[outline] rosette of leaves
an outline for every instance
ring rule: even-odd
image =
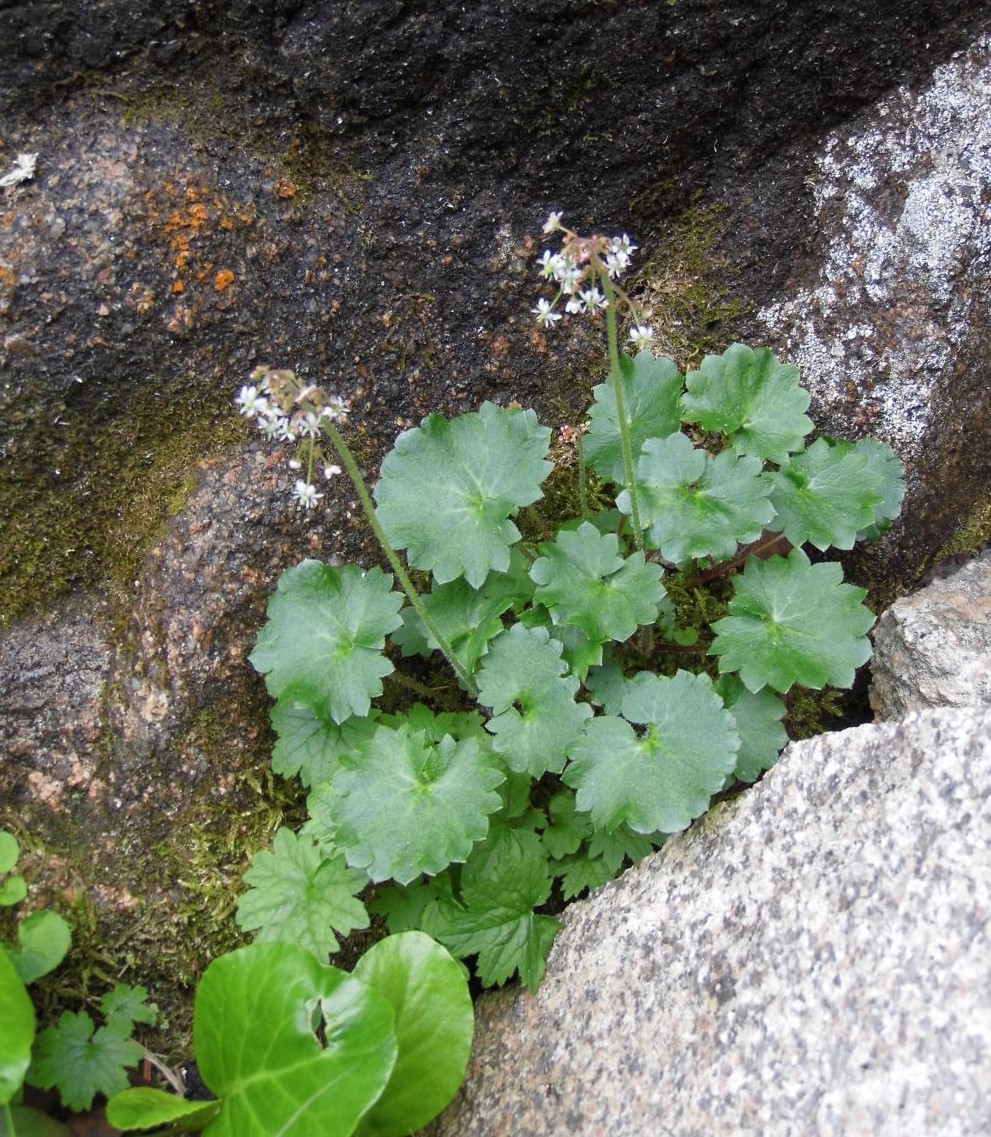
[[[758,778],[785,746],[787,703],[792,688],[848,687],[869,652],[866,598],[823,553],[878,533],[897,515],[904,491],[901,463],[880,441],[810,441],[809,397],[796,370],[762,350],[735,345],[688,374],[644,352],[622,360],[618,374],[595,388],[576,471],[591,470],[616,507],[590,516],[562,517],[557,529],[525,542],[519,514],[541,498],[551,435],[532,413],[484,405],[479,412],[450,419],[434,414],[398,438],[375,489],[376,516],[388,539],[426,579],[421,609],[411,606],[383,573],[307,563],[283,575],[252,659],[275,697],[276,768],[309,786],[309,819],[296,844],[279,835],[272,853],[257,856],[239,911],[242,924],[269,938],[302,936],[324,954],[353,926],[362,887],[375,884],[373,907],[395,931],[424,928],[459,957],[472,959],[482,984],[500,984],[516,973],[531,988],[539,982],[561,902],[600,884],[689,825],[722,789]],[[448,681],[439,641],[445,641],[471,684]],[[624,431],[632,454],[632,480],[625,484]],[[417,703],[395,710],[408,686],[418,690]],[[384,682],[390,711],[376,705]]]

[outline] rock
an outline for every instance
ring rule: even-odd
[[[886,569],[907,586],[948,537],[947,520],[965,518],[991,477],[989,449],[973,443],[991,429],[988,304],[991,227],[987,203],[991,189],[991,40],[985,36],[936,70],[922,87],[903,86],[829,135],[815,156],[808,182],[814,203],[810,251],[796,260],[784,295],[763,307],[756,323],[787,358],[798,364],[813,395],[814,419],[822,431],[841,437],[872,435],[888,441],[908,465],[909,489],[901,519],[882,551]]]
[[[434,1137],[669,1134],[676,1137],[870,1134],[874,1137],[981,1137],[991,1130],[991,1013],[988,1008],[991,821],[985,805],[991,789],[991,711],[971,708],[917,712],[898,723],[869,725],[792,744],[763,781],[584,902],[569,908],[536,996],[508,990],[480,1000],[475,1051],[461,1095],[429,1132]]]
[[[895,602],[880,618],[873,633],[874,647],[870,701],[877,720],[899,719],[911,711],[940,706],[991,706],[991,551],[944,579],[936,579],[925,588]]]

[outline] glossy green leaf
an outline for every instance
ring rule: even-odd
[[[0,907],[9,907],[21,903],[27,896],[27,885],[25,880],[20,874],[8,877],[0,883]]]
[[[0,874],[10,873],[16,865],[19,857],[19,848],[16,838],[6,830],[0,830]]]
[[[564,765],[566,749],[591,713],[591,708],[575,699],[579,684],[576,677],[566,674],[567,667],[561,656],[561,645],[542,628],[528,628],[518,624],[494,639],[477,675],[479,703],[494,711],[488,727],[494,736],[494,749],[503,756],[507,766],[515,772],[527,771],[536,778],[546,771],[558,772]]]
[[[510,548],[519,538],[519,532],[509,517],[520,507],[531,504],[541,498],[541,484],[553,467],[546,459],[551,431],[539,425],[533,411],[508,410],[487,402],[478,411],[449,420],[435,413],[424,419],[420,427],[402,433],[383,461],[375,492],[377,517],[392,545],[406,549],[411,565],[432,571],[440,584],[464,576],[473,587],[479,588],[491,570],[506,570],[510,562]]]
[[[332,809],[337,844],[353,867],[365,869],[373,882],[393,879],[405,885],[421,873],[437,873],[453,862],[464,862],[474,844],[487,836],[489,815],[501,808],[501,799],[495,789],[506,777],[497,759],[473,737],[457,741],[447,735],[436,745],[424,733],[405,726],[395,730],[380,726],[357,762],[346,761],[332,782]]]
[[[156,1128],[177,1122],[183,1131],[200,1131],[208,1125],[219,1112],[220,1103],[216,1101],[201,1101],[191,1100],[151,1087],[128,1088],[113,1096],[107,1103],[106,1114],[109,1124],[122,1131]]]
[[[397,1061],[385,1090],[358,1127],[359,1137],[400,1137],[423,1128],[451,1102],[462,1083],[470,1055],[474,1028],[474,1010],[464,969],[444,948],[422,932],[413,931],[388,937],[372,946],[355,966],[353,975],[382,994],[392,1005],[398,1049]]]
[[[881,474],[869,469],[866,458],[849,445],[832,445],[824,439],[818,439],[808,450],[794,455],[777,471],[766,475],[773,486],[771,501],[776,514],[771,528],[782,532],[794,546],[809,542],[821,551],[833,546],[842,549],[852,549],[859,531],[873,523],[875,507],[882,503]]]
[[[275,834],[272,851],[261,851],[253,856],[251,866],[242,879],[251,887],[238,900],[236,915],[237,925],[246,931],[257,930],[256,942],[279,941],[293,943],[310,951],[318,958],[325,958],[340,948],[335,932],[346,937],[353,930],[367,928],[369,921],[364,905],[356,896],[367,884],[366,874],[349,869],[342,854],[330,854],[309,836],[297,835],[283,826]]]
[[[818,689],[826,686],[851,687],[856,669],[870,658],[871,647],[867,634],[875,619],[862,602],[866,590],[842,582],[842,567],[833,561],[812,565],[803,551],[795,548],[787,558],[749,559],[742,575],[736,578],[728,615],[712,624],[716,636],[709,653],[718,656],[721,672],[738,672],[744,684],[753,692],[768,686],[783,693],[794,683]]]
[[[740,742],[732,718],[725,710],[708,677],[681,671],[671,678],[641,673],[631,682],[622,702],[623,719],[608,715],[590,720],[581,738],[568,749],[571,759],[562,779],[576,790],[577,808],[588,811],[596,828],[611,832],[624,823],[637,833],[674,833],[687,827],[708,805],[711,795],[721,789],[727,775],[733,771]],[[634,731],[631,722],[646,728],[641,735]]]
[[[20,920],[17,929],[19,947],[10,952],[10,957],[19,976],[26,985],[56,969],[64,959],[71,945],[71,930],[63,918],[52,910],[42,909]]]
[[[575,529],[561,531],[554,542],[540,545],[541,556],[531,565],[530,576],[536,584],[535,599],[548,607],[555,624],[570,624],[579,627],[591,641],[627,640],[640,625],[654,623],[666,593],[661,582],[662,570],[654,563],[647,564],[642,551],[623,557],[616,534],[600,534],[594,525],[585,521]]]
[[[333,722],[342,723],[352,716],[365,716],[369,710],[371,698],[382,692],[381,678],[394,669],[382,651],[386,635],[399,626],[402,595],[391,590],[392,578],[376,567],[366,572],[352,565],[336,568],[310,559],[283,573],[268,606],[268,619],[249,658],[257,670],[265,674],[268,691],[277,698],[289,690],[293,698],[305,700],[321,715],[325,708]]]
[[[801,449],[806,435],[813,429],[813,423],[804,412],[809,407],[810,395],[799,383],[799,371],[795,366],[778,363],[769,349],[754,350],[741,344],[733,344],[721,356],[707,355],[698,369],[686,375],[686,392],[682,398],[683,420],[699,423],[706,431],[726,433],[737,452],[777,463],[784,462],[791,451]]]
[[[12,963],[4,953],[0,952],[0,1064],[0,1107],[9,1102],[21,1087],[30,1062],[35,1030],[35,1017],[31,1000]]]
[[[762,462],[756,457],[740,456],[728,450],[711,459],[682,433],[677,433],[664,438],[650,439],[644,446],[636,474],[641,523],[647,530],[646,543],[669,561],[680,565],[692,558],[728,559],[736,553],[738,546],[756,540],[775,513],[767,498],[772,488],[762,475]],[[631,511],[629,491],[623,490],[616,502],[624,514]]]
[[[634,462],[648,438],[667,436],[680,428],[680,399],[685,379],[671,360],[643,351],[632,359],[624,355],[620,358],[624,407],[630,427],[631,448]],[[582,440],[586,461],[603,478],[623,485],[625,476],[614,383],[610,381],[593,388],[594,402],[589,411],[589,430]]]
[[[437,938],[459,958],[477,954],[477,974],[485,986],[501,985],[518,970],[523,983],[533,992],[543,976],[547,954],[560,926],[555,918],[537,914],[532,910],[546,901],[552,888],[546,861],[537,842],[528,842],[515,832],[505,831],[489,845],[476,851],[462,872],[460,900],[433,903],[424,913],[424,930]]]
[[[322,964],[309,951],[286,943],[257,943],[217,958],[203,973],[196,993],[194,1019],[194,1049],[203,1082],[221,1101],[219,1114],[206,1130],[207,1137],[306,1137],[350,1134],[386,1086],[398,1056],[392,1007],[382,994],[341,970]]]
[[[114,1095],[128,1086],[127,1070],[140,1062],[143,1052],[141,1047],[126,1035],[130,1032],[126,1026],[111,1024],[95,1029],[91,1017],[84,1011],[79,1013],[63,1012],[56,1026],[45,1029],[38,1037],[28,1078],[31,1084],[43,1089],[57,1088],[63,1104],[76,1112],[88,1110],[97,1094]]]

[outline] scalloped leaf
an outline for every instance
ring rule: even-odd
[[[542,496],[541,484],[554,466],[546,460],[551,430],[539,424],[533,411],[507,410],[486,401],[477,413],[464,414],[451,420],[435,414],[424,419],[421,426],[402,433],[382,463],[380,479],[375,491],[377,517],[392,545],[406,549],[411,565],[431,571],[440,584],[464,576],[473,587],[479,588],[490,571],[508,569],[511,547],[521,535],[509,517],[520,507],[532,504]]]
[[[764,560],[751,557],[734,583],[735,594],[729,605],[729,614],[711,625],[716,635],[708,653],[718,656],[720,672],[738,672],[745,686],[755,693],[767,686],[784,693],[796,682],[811,688],[852,686],[856,669],[870,658],[871,646],[867,635],[875,616],[862,604],[866,590],[843,582],[841,565],[831,562],[812,565],[802,549],[792,550],[787,559],[777,556]]]
[[[624,407],[630,426],[631,446],[634,464],[644,443],[650,438],[664,436],[680,429],[681,415],[679,402],[685,379],[670,359],[656,357],[643,350],[634,359],[624,355],[620,358]],[[600,477],[623,485],[625,476],[614,384],[610,381],[593,387],[594,402],[589,411],[589,430],[582,440],[585,458]]]
[[[671,678],[642,672],[631,680],[622,701],[623,718],[604,716],[587,722],[583,736],[569,748],[570,763],[563,774],[564,783],[576,789],[577,808],[588,811],[596,828],[611,832],[624,824],[638,834],[671,833],[684,829],[707,808],[711,795],[719,790],[735,766],[739,737],[731,715],[726,711],[708,676],[679,671]],[[647,727],[641,735],[634,731],[631,722]]]
[[[794,455],[776,472],[765,475],[773,486],[771,502],[776,515],[770,528],[782,532],[794,546],[809,542],[821,551],[833,546],[841,549],[852,549],[859,531],[874,523],[875,509],[883,504],[881,485],[883,475],[868,466],[867,458],[849,444],[832,444],[824,439],[818,439],[808,450]]]
[[[307,560],[283,573],[268,606],[268,619],[249,658],[256,669],[264,674],[268,691],[277,698],[290,691],[293,698],[309,702],[319,717],[325,711],[336,724],[368,713],[371,698],[382,693],[381,678],[393,671],[392,663],[382,654],[386,635],[398,627],[403,596],[391,590],[392,578],[376,567],[364,572],[352,564],[339,569],[314,560]]]
[[[308,1137],[314,1134],[350,1134],[386,1086],[398,1056],[392,1005],[378,990],[336,968],[323,964],[306,949],[287,943],[256,943],[214,959],[201,977],[196,993],[194,1017],[194,1047],[202,1080],[220,1100],[220,1112],[207,1131],[211,1137]]]
[[[637,485],[641,522],[647,530],[647,546],[659,550],[664,558],[678,565],[702,556],[725,560],[735,554],[739,545],[755,541],[775,512],[767,499],[772,487],[762,475],[762,462],[756,457],[740,456],[727,449],[712,459],[681,432],[647,441],[637,467]],[[630,492],[624,490],[616,500],[621,511],[630,514]]]
[[[854,449],[866,459],[869,470],[878,477],[878,489],[882,496],[881,502],[874,506],[874,523],[857,534],[857,540],[869,540],[879,535],[900,513],[906,490],[904,465],[889,445],[872,438],[864,438],[856,441]]]
[[[424,732],[404,726],[395,731],[380,725],[358,760],[346,759],[333,781],[331,807],[337,844],[353,867],[365,869],[374,883],[391,878],[404,885],[422,873],[438,873],[454,862],[464,862],[475,843],[488,833],[489,815],[501,808],[502,800],[496,789],[506,777],[497,758],[474,737],[457,741],[446,735],[435,745]]]
[[[790,452],[802,448],[805,436],[813,429],[813,423],[804,412],[810,404],[810,394],[799,385],[799,371],[795,366],[780,363],[767,348],[754,350],[741,344],[733,344],[721,356],[707,355],[698,369],[686,375],[686,391],[682,398],[682,418],[688,422],[697,422],[706,430],[727,434],[735,451],[777,463],[785,462]]]
[[[630,637],[639,625],[654,623],[666,594],[661,580],[662,570],[655,563],[647,564],[642,550],[624,558],[619,551],[619,541],[615,533],[601,534],[590,522],[583,522],[577,529],[560,531],[554,542],[540,545],[541,556],[531,566],[530,576],[537,585],[534,598],[547,606],[555,623],[577,626],[592,642],[623,641]]]
[[[260,851],[252,857],[251,866],[243,875],[243,881],[251,887],[237,902],[236,923],[245,931],[256,931],[256,942],[278,941],[298,944],[323,959],[339,949],[335,931],[346,937],[352,930],[368,928],[369,918],[357,894],[368,884],[365,874],[349,869],[341,855],[331,853],[307,835],[298,835],[282,826],[274,835],[272,851]]]
[[[517,624],[494,639],[477,675],[479,703],[495,712],[486,727],[494,736],[494,747],[503,757],[510,770],[517,772],[527,771],[535,778],[547,771],[558,772],[564,765],[566,749],[579,733],[583,723],[592,713],[587,704],[575,701],[579,683],[575,676],[566,673],[568,667],[561,657],[562,645],[543,628],[530,628]]]

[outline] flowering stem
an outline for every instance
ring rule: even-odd
[[[633,459],[629,422],[627,418],[622,387],[622,372],[619,358],[615,291],[607,271],[600,271],[600,277],[608,304],[606,308],[607,340],[611,376],[614,390],[624,469],[625,488],[629,491],[634,541],[638,549],[644,548],[637,490],[635,485]]]
[[[396,552],[391,545],[376,516],[374,506],[360,471],[349,448],[333,422],[325,420],[323,427],[336,451],[354,486],[370,526],[412,607],[452,668],[459,680],[474,698],[477,694],[477,689],[468,672],[457,658],[451,646],[447,641],[428,612]]]

